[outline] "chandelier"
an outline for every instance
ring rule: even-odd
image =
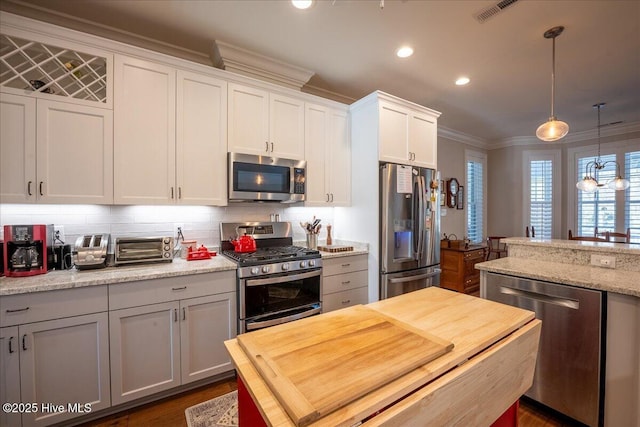
[[[616,177],[606,184],[608,188],[615,190],[624,190],[630,187],[629,181],[623,178],[620,173],[620,166],[617,161],[610,161],[602,162],[600,156],[600,141],[601,137],[600,132],[601,128],[600,119],[600,110],[606,103],[599,103],[592,106],[598,110],[598,148],[597,157],[592,161],[588,162],[585,168],[585,174],[584,178],[576,183],[576,187],[580,190],[585,192],[592,193],[604,187],[606,185],[597,181],[597,172],[605,168],[607,164],[616,164]]]

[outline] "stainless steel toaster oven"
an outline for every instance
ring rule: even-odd
[[[168,237],[124,237],[116,238],[114,257],[115,265],[119,265],[137,263],[160,262],[171,262],[173,258],[174,241],[173,237]]]

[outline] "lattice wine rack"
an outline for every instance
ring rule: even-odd
[[[16,89],[37,91],[71,98],[103,103],[107,103],[107,73],[106,58],[36,42],[25,40],[17,37],[0,34],[0,87],[8,87]]]

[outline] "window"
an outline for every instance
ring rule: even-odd
[[[620,164],[620,172],[630,183],[630,187],[625,191],[615,191],[610,189],[605,185],[617,175],[616,164],[611,163],[597,173],[596,179],[604,185],[594,193],[586,193],[575,189],[575,183],[584,177],[587,163],[594,161],[597,154],[596,146],[588,147],[581,147],[569,150],[570,164],[570,182],[573,190],[568,201],[568,229],[576,230],[577,235],[593,236],[594,231],[596,226],[599,232],[606,231],[626,232],[628,227],[631,231],[631,241],[640,244],[640,140],[636,139],[610,144],[605,154],[600,156],[601,162],[616,161]]]
[[[630,183],[630,187],[625,192],[625,225],[624,230],[631,228],[631,241],[636,242],[640,242],[640,151],[625,153],[625,168],[626,172],[625,177]]]
[[[486,155],[482,153],[471,151],[465,151],[466,177],[465,195],[466,199],[466,207],[467,219],[466,217],[467,237],[474,243],[480,243],[484,241],[486,218],[486,207],[484,203],[485,197],[486,178],[485,174],[486,166]]]
[[[606,184],[594,193],[589,193],[582,191],[578,191],[578,214],[577,231],[576,235],[581,236],[594,236],[596,226],[599,232],[608,231],[614,231],[616,227],[616,192],[605,185],[612,179],[615,178],[616,168],[614,163],[608,163],[604,169],[596,172],[596,178],[599,183]],[[584,177],[586,169],[588,163],[594,161],[594,157],[588,157],[578,158],[578,177],[576,181]],[[615,161],[617,157],[613,154],[601,156],[601,162]]]
[[[522,234],[524,234],[526,225],[535,228],[535,238],[551,239],[559,237],[560,229],[560,174],[561,155],[559,150],[537,150],[523,152],[524,174],[523,205],[524,223],[522,227]]]

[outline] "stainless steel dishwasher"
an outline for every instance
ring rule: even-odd
[[[538,319],[542,320],[542,328],[535,374],[533,384],[525,395],[555,410],[589,426],[601,426],[603,421],[604,348],[606,328],[604,324],[606,301],[606,293],[600,291],[491,273],[483,272],[484,280],[481,280],[481,297],[487,299],[534,311]]]

